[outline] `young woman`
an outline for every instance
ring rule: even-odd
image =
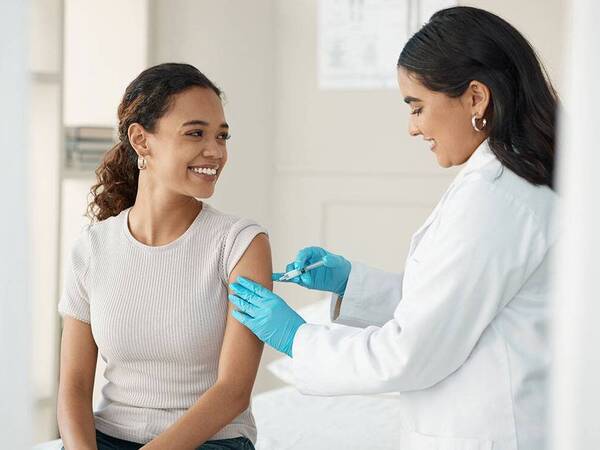
[[[227,283],[241,274],[269,286],[271,277],[271,255],[266,231],[254,222],[222,213],[198,199],[210,198],[226,164],[229,129],[224,116],[219,89],[198,70],[187,64],[162,64],[143,71],[128,87],[119,108],[119,143],[109,151],[96,172],[98,182],[92,189],[93,199],[89,210],[96,222],[85,229],[74,246],[59,309],[64,319],[61,355],[58,420],[65,450],[106,449],[252,449],[257,434],[249,404],[263,343],[231,317],[227,299]],[[92,412],[92,392],[98,350],[106,363],[101,406]]]
[[[387,273],[314,247],[301,250],[288,270],[324,259],[326,265],[292,280],[303,287],[334,292],[332,318],[351,326],[335,328],[306,323],[270,290],[244,279],[232,285],[238,294],[229,298],[242,310],[233,314],[265,341],[292,356],[296,382],[303,394],[344,395],[396,391],[402,412],[398,417],[397,439],[389,448],[417,450],[541,450],[545,448],[546,382],[549,368],[548,315],[552,278],[551,251],[560,235],[552,215],[558,197],[553,189],[557,97],[528,41],[506,21],[488,12],[467,6],[440,10],[406,44],[397,63],[400,92],[411,109],[409,134],[424,139],[441,167],[465,165],[421,228],[413,236],[403,273]]]

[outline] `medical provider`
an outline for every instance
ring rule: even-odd
[[[553,186],[557,97],[532,47],[516,29],[495,14],[469,7],[457,7],[439,11],[407,42],[398,60],[398,79],[401,93],[411,110],[409,133],[424,138],[442,167],[464,166],[422,227],[413,235],[403,273],[386,273],[316,247],[302,249],[287,270],[298,269],[322,260],[326,264],[291,280],[302,287],[332,292],[332,320],[348,326],[334,327],[307,323],[279,297],[257,283],[241,278],[231,285],[236,294],[229,298],[239,308],[232,315],[270,345],[292,357],[297,388],[303,393],[314,395],[342,395],[398,392],[402,413],[398,420],[398,449],[409,450],[542,450],[545,442],[546,386],[549,365],[548,326],[551,274],[550,254],[559,234],[552,217],[557,198]]]

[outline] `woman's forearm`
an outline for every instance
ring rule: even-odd
[[[209,439],[240,414],[249,407],[250,393],[240,392],[238,387],[217,383],[203,394],[197,402],[175,423],[149,443],[144,446],[142,450],[164,450],[169,449],[188,450],[194,450]]]
[[[96,439],[96,434],[92,406],[91,394],[77,390],[62,390],[59,394],[57,413],[57,418],[61,436],[65,450],[97,450]]]

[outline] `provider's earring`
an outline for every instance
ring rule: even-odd
[[[143,156],[139,155],[138,157],[137,164],[138,168],[140,171],[146,169],[147,163],[146,164],[146,160]]]
[[[478,128],[476,121],[477,121],[477,116],[473,114],[471,122],[473,127],[475,131],[480,132],[484,130],[486,126],[487,122],[488,121],[484,118],[482,118],[482,124],[481,128]]]

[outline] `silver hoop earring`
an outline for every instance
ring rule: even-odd
[[[485,129],[487,122],[488,121],[484,118],[482,118],[482,124],[481,128],[478,128],[476,123],[477,117],[476,115],[473,115],[471,120],[472,126],[476,132],[481,132]]]
[[[146,164],[146,160],[143,156],[139,155],[138,158],[137,162],[137,166],[139,170],[143,170],[146,169],[147,163]]]

